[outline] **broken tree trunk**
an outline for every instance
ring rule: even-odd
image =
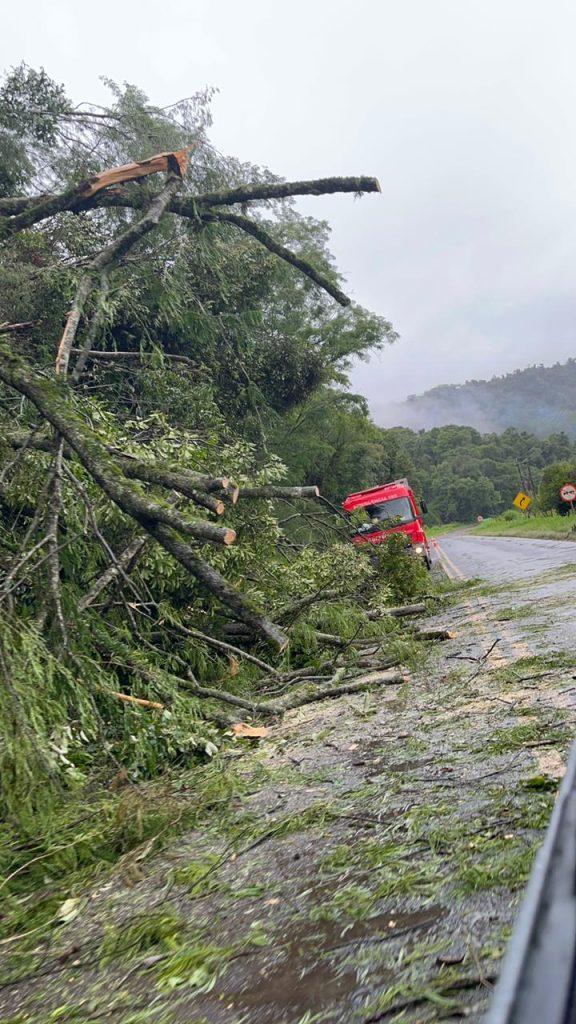
[[[95,175],[78,187],[79,198],[89,199],[105,188],[133,180],[138,180],[149,175],[163,172],[170,173],[182,179],[187,169],[189,148],[157,154],[145,160],[133,162],[103,171]]]

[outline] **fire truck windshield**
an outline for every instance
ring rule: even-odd
[[[407,497],[401,497],[390,499],[377,504],[366,506],[366,511],[371,520],[377,520],[380,522],[386,520],[395,520],[396,524],[399,525],[414,521],[415,517],[411,503]]]

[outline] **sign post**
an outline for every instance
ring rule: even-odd
[[[576,497],[576,486],[570,482],[561,487],[559,492],[561,500],[570,504],[572,510],[574,513]]]

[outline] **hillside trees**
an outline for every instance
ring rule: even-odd
[[[537,487],[549,462],[576,455],[576,445],[564,433],[557,433],[543,439],[529,433],[510,428],[499,434],[482,434],[468,426],[451,425],[417,432],[402,427],[383,431],[385,443],[390,441],[397,446],[399,459],[409,459],[413,478],[422,481],[422,493],[428,502],[432,516],[444,522],[473,520],[478,515],[495,515],[509,507],[515,495],[522,486],[522,478],[530,471]]]
[[[574,413],[574,393],[576,386],[576,358],[550,366],[532,366],[484,381],[472,380],[460,385],[441,385],[417,396],[411,396],[396,409],[399,421],[429,427],[452,423],[467,424],[482,432],[494,431],[501,432],[509,428],[527,431],[541,438],[562,431],[566,432],[573,441],[576,437],[576,417]]]

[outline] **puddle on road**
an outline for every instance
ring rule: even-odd
[[[277,1024],[299,1020],[306,1013],[315,1014],[339,1005],[342,1014],[346,1014],[346,1007],[357,1005],[365,996],[391,981],[391,972],[381,969],[371,980],[369,988],[359,985],[357,973],[345,963],[340,966],[333,959],[346,956],[365,943],[386,942],[401,934],[428,928],[443,918],[446,912],[442,907],[436,906],[417,913],[382,913],[347,927],[342,922],[302,923],[291,930],[285,958],[261,969],[258,979],[251,977],[246,988],[241,985],[232,990],[227,985],[225,998],[229,1007],[251,1011],[249,1020],[255,1024]]]

